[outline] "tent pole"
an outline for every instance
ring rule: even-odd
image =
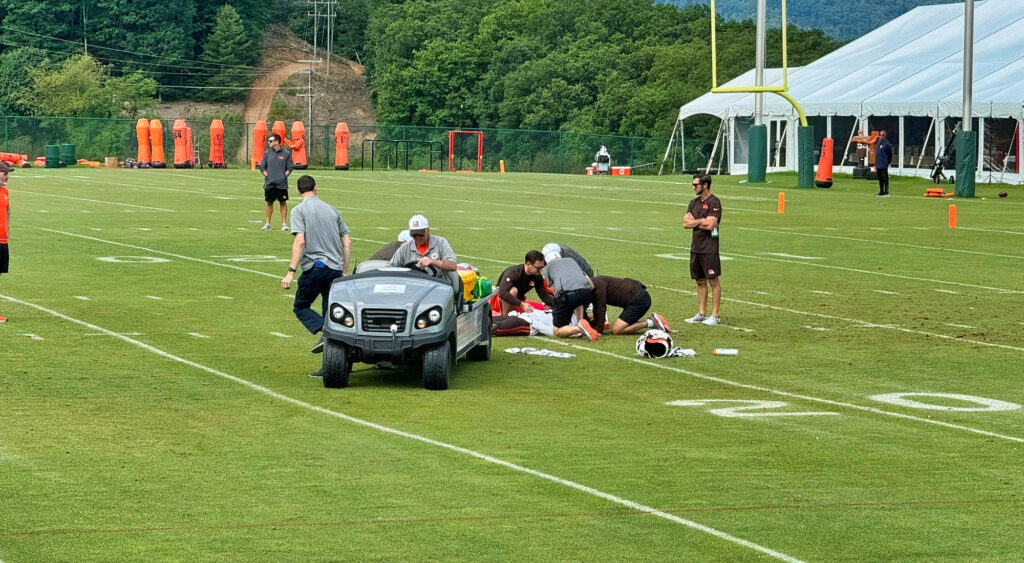
[[[670,137],[658,174],[659,176],[663,174],[665,163],[670,153],[675,135],[676,131],[679,126],[679,120],[677,119],[672,131]]]
[[[849,153],[849,149],[852,143],[852,139],[854,134],[858,127],[857,121],[855,120],[854,124],[852,129],[846,146],[844,150],[842,162],[846,162]]]
[[[918,159],[917,165],[915,169],[914,177],[917,177],[917,174],[920,168],[921,162],[923,158],[933,128],[934,128],[936,120],[933,116],[933,119],[929,126],[928,132],[926,133],[926,137],[923,144],[921,149],[921,153]]]
[[[783,123],[786,123],[786,127],[782,130],[781,134],[777,134],[777,143],[778,147],[775,153],[775,167],[778,168],[780,167],[780,157],[781,149],[783,145],[786,141],[789,128],[789,124],[788,120]],[[779,121],[781,123],[784,121]]]
[[[680,173],[685,172],[686,168],[685,151],[685,124],[681,119],[680,121],[679,134],[680,142],[679,144],[681,161],[680,162],[681,168]]]
[[[705,174],[709,174],[710,169],[713,162],[714,156],[717,150],[718,145],[721,137],[722,131],[725,121],[726,120],[722,119],[718,132],[716,135],[716,137],[707,165],[705,169]]]
[[[1008,159],[1011,149],[1013,151],[1019,127],[1019,123],[1015,127],[1014,133],[1011,137],[1010,144],[1004,154],[1002,171],[1001,171],[999,183],[1003,183],[1004,178],[1005,174],[1008,164]]]

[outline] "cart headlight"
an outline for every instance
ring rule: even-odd
[[[418,329],[424,329],[431,326],[437,325],[441,321],[442,315],[441,307],[436,306],[418,315],[415,322],[415,327]]]
[[[335,322],[351,328],[354,324],[354,318],[351,312],[350,312],[342,306],[338,304],[332,304],[329,312],[331,319]]]

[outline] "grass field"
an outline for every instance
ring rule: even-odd
[[[339,207],[351,229],[357,261],[391,240],[413,213],[424,213],[460,256],[491,277],[550,240],[573,246],[603,274],[638,278],[650,288],[656,309],[673,323],[675,345],[697,349],[698,357],[644,360],[634,354],[635,337],[604,337],[595,343],[534,338],[497,338],[491,362],[459,362],[448,392],[424,391],[417,370],[384,371],[358,363],[348,388],[330,391],[308,376],[320,359],[308,352],[314,340],[291,314],[291,292],[280,289],[292,238],[278,229],[262,233],[262,189],[255,173],[241,170],[151,171],[33,168],[12,173],[11,273],[0,280],[0,380],[0,561],[172,560],[430,560],[1003,561],[1024,559],[1024,249],[1024,191],[980,184],[974,200],[924,199],[925,181],[894,178],[891,199],[874,198],[874,184],[840,177],[832,190],[796,190],[794,175],[771,175],[769,185],[741,185],[740,178],[716,177],[713,191],[724,201],[722,326],[683,324],[697,309],[688,273],[689,233],[680,226],[691,192],[688,176],[619,178],[554,175],[443,175],[315,171],[323,199]],[[504,354],[510,346],[542,347],[576,354],[570,359]],[[959,228],[947,228],[948,204],[959,207]],[[739,348],[738,357],[712,357],[715,347]],[[786,213],[776,213],[777,193],[786,192]]]

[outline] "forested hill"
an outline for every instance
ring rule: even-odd
[[[645,0],[422,0],[402,2],[376,9],[369,16],[364,49],[377,118],[384,123],[445,126],[518,128],[668,137],[680,105],[708,91],[711,85],[710,19],[708,7],[678,8]],[[726,22],[719,28],[718,79],[723,82],[754,67],[754,26],[748,22]],[[789,29],[789,63],[794,66],[805,64],[833,51],[839,45],[819,32]],[[781,66],[780,30],[769,31],[767,64]]]
[[[919,6],[951,3],[955,0],[804,0],[788,0],[787,5],[787,18],[791,24],[807,29],[819,29],[835,39],[846,41],[858,37]],[[756,15],[756,0],[716,0],[716,9],[721,17],[732,20],[753,20]],[[769,0],[767,4],[767,19],[770,26],[773,21],[777,28],[780,21],[781,1]],[[709,0],[658,0],[664,3],[685,7],[693,5],[709,5]]]
[[[710,12],[706,6],[677,7],[648,0],[347,0],[339,5],[334,41],[337,54],[364,62],[378,124],[552,130],[658,137],[668,137],[679,106],[707,92],[711,85]],[[259,40],[269,20],[287,24],[296,35],[311,40],[307,0],[177,0],[173,2],[106,0],[59,2],[51,0],[0,0],[0,114],[132,117],[152,111],[154,97],[217,100],[240,99],[263,70],[252,66],[259,58]],[[754,67],[754,28],[751,22],[726,21],[719,26],[718,80],[724,82]],[[789,65],[807,64],[840,46],[821,32],[789,27]],[[769,30],[767,65],[781,66],[780,29]]]

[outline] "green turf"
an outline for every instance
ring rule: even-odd
[[[650,287],[655,307],[673,324],[675,345],[697,349],[698,357],[642,361],[634,353],[635,337],[606,336],[596,343],[532,338],[497,338],[491,362],[459,362],[448,392],[423,391],[417,371],[357,365],[349,388],[329,391],[305,375],[319,366],[308,350],[315,340],[291,314],[291,293],[280,289],[292,238],[278,229],[262,233],[262,192],[258,175],[243,170],[149,171],[32,168],[11,174],[11,274],[0,277],[0,374],[0,561],[165,560],[759,560],[772,559],[876,561],[1019,560],[1024,550],[1020,524],[1024,516],[1024,409],[996,411],[933,410],[884,403],[870,397],[888,393],[944,393],[1024,404],[1024,267],[1024,193],[1017,187],[978,185],[975,200],[922,198],[927,181],[893,178],[891,199],[874,198],[875,185],[841,176],[832,190],[797,190],[795,175],[770,175],[768,184],[745,185],[740,178],[716,177],[713,191],[723,200],[723,326],[683,324],[697,310],[682,216],[692,195],[688,177],[596,177],[553,175],[470,175],[315,171],[323,199],[339,207],[352,230],[354,258],[363,260],[403,229],[410,214],[424,213],[460,256],[491,278],[550,240],[574,247],[602,274],[635,277]],[[669,406],[682,400],[784,401],[773,417],[723,417],[710,411],[751,403]],[[527,346],[573,352],[572,360],[505,354],[504,348]],[[980,406],[951,398],[916,396],[927,404],[959,408]],[[947,228],[948,205],[958,206],[959,228]],[[713,357],[715,347],[738,348],[739,357]],[[786,192],[786,214],[776,213],[777,193]],[[659,510],[677,520],[642,512],[637,506]]]

